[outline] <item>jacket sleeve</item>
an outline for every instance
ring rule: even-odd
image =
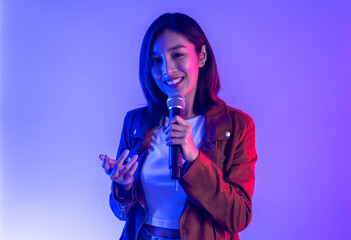
[[[124,191],[121,185],[113,181],[112,182],[110,198],[110,205],[111,209],[116,217],[121,220],[126,220],[129,212],[132,207],[136,202],[136,187],[134,181],[132,188],[128,191]],[[118,159],[125,149],[130,149],[131,144],[130,143],[130,130],[131,120],[130,113],[127,113],[126,117],[125,117],[121,136],[118,150],[117,154],[116,159]]]
[[[206,210],[217,224],[227,231],[233,233],[239,232],[248,226],[251,219],[251,199],[254,187],[254,168],[257,158],[255,147],[255,128],[252,118],[247,116],[241,129],[238,134],[237,140],[233,141],[230,147],[235,149],[231,159],[227,159],[228,169],[223,173],[214,162],[209,159],[200,151],[200,155],[187,171],[181,180],[180,184],[194,203]]]

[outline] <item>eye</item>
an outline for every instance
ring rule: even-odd
[[[160,57],[154,56],[152,57],[151,57],[150,61],[152,65],[154,65],[160,63],[162,60]]]
[[[178,58],[183,56],[185,54],[179,53],[175,53],[174,55],[173,53],[173,58]]]

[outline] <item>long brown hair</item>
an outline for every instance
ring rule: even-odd
[[[207,59],[204,67],[200,68],[199,72],[196,95],[195,97],[194,108],[202,114],[206,113],[208,107],[214,103],[216,97],[220,87],[218,72],[214,55],[211,47],[203,31],[196,21],[187,15],[179,13],[166,13],[157,18],[149,27],[145,35],[143,40],[140,54],[139,71],[139,78],[144,95],[147,101],[148,114],[157,122],[169,112],[166,105],[167,95],[160,90],[156,84],[151,74],[151,70],[150,55],[155,41],[158,36],[167,29],[174,31],[186,37],[190,42],[194,44],[197,53],[200,53],[203,45],[205,45],[207,50]]]

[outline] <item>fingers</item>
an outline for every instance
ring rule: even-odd
[[[133,166],[136,162],[138,158],[138,155],[134,155],[130,161],[130,162],[123,166],[119,166],[119,163],[117,163],[114,167],[111,172],[111,179],[121,183],[124,184],[125,182],[125,176],[127,172],[129,176],[130,174],[132,177],[135,171],[136,170],[133,170],[134,166]],[[128,172],[130,169],[134,172],[131,174]],[[132,166],[132,169],[131,168]]]
[[[100,160],[102,160],[102,166],[106,172],[106,173],[110,174],[113,169],[113,168],[116,164],[117,161],[108,157],[108,155],[100,154],[99,157]],[[122,155],[124,154],[128,155],[129,151],[128,150],[126,154],[126,150]],[[120,157],[125,159],[126,156],[122,156]],[[123,164],[123,161],[122,162]]]
[[[116,180],[119,176],[119,171],[120,173],[118,166],[117,168],[117,164],[115,165],[114,166],[111,172],[110,171],[110,176],[111,180]]]
[[[166,132],[167,138],[168,141],[171,138],[187,138],[189,136],[190,132],[191,131],[186,130],[184,131],[171,131],[167,134]]]
[[[166,137],[167,145],[186,145],[190,136],[192,137],[191,128],[191,124],[186,121],[180,117],[176,116],[170,120],[169,124],[165,131],[167,138]]]
[[[127,158],[129,154],[129,150],[125,150],[121,155],[118,160],[110,159],[107,155],[101,154],[99,156],[100,160],[102,160],[102,166],[107,174],[110,176],[111,180],[115,181],[123,185],[127,185],[131,184],[134,180],[133,176],[138,166],[138,164],[137,160],[139,156],[135,154],[132,158],[128,158],[129,161],[124,165],[123,164]]]
[[[116,161],[116,160],[109,158],[108,155],[100,154],[99,156],[100,160],[105,161],[106,161],[110,164],[113,164],[114,165]]]
[[[167,136],[166,141],[167,145],[179,145],[186,146],[189,142],[193,141],[192,136],[191,134],[190,136],[190,132],[170,132]]]
[[[124,171],[120,173],[120,177],[123,178],[121,177],[125,178],[122,180],[124,180],[124,184],[128,184],[130,183],[130,179],[134,177],[133,176],[138,166],[138,162],[135,162],[131,167],[129,171],[124,172]]]
[[[129,150],[127,149],[125,150],[124,151],[118,160],[117,165],[118,168],[121,168],[123,164],[123,163],[128,156],[129,154]]]
[[[175,123],[177,123],[181,125],[187,125],[188,123],[187,121],[180,117],[181,116],[176,115],[176,116],[170,119],[169,121],[169,125]]]
[[[135,162],[132,166],[132,167],[128,173],[129,176],[133,176],[138,166],[138,162]]]
[[[190,127],[188,126],[181,125],[175,124],[171,124],[166,128],[165,133],[168,134],[169,132],[176,131],[182,132],[186,131],[189,131],[190,129]]]
[[[169,124],[165,130],[166,135],[169,135],[171,132],[171,134],[175,132],[182,132],[187,133],[191,132],[191,124],[186,121],[178,116],[174,117],[169,123]],[[177,134],[175,135],[171,136],[172,137],[178,137],[182,135]]]
[[[168,140],[167,139],[166,143],[168,146],[173,145],[180,145],[182,146],[187,144],[184,138],[172,138]]]
[[[112,171],[111,170],[112,166],[110,166],[115,164],[115,161],[114,160],[109,158],[107,155],[103,155],[103,161],[102,166],[106,172]],[[101,160],[101,156],[100,154],[100,158]]]
[[[125,165],[124,168],[120,170],[120,176],[124,176],[129,170],[133,164],[137,161],[138,157],[138,155],[134,155],[130,161],[130,162]]]

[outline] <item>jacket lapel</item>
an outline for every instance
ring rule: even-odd
[[[232,128],[231,119],[227,109],[226,105],[222,100],[218,98],[215,104],[210,106],[205,116],[205,127],[206,129],[205,134],[211,142],[214,142],[218,140],[227,140],[232,134]]]

